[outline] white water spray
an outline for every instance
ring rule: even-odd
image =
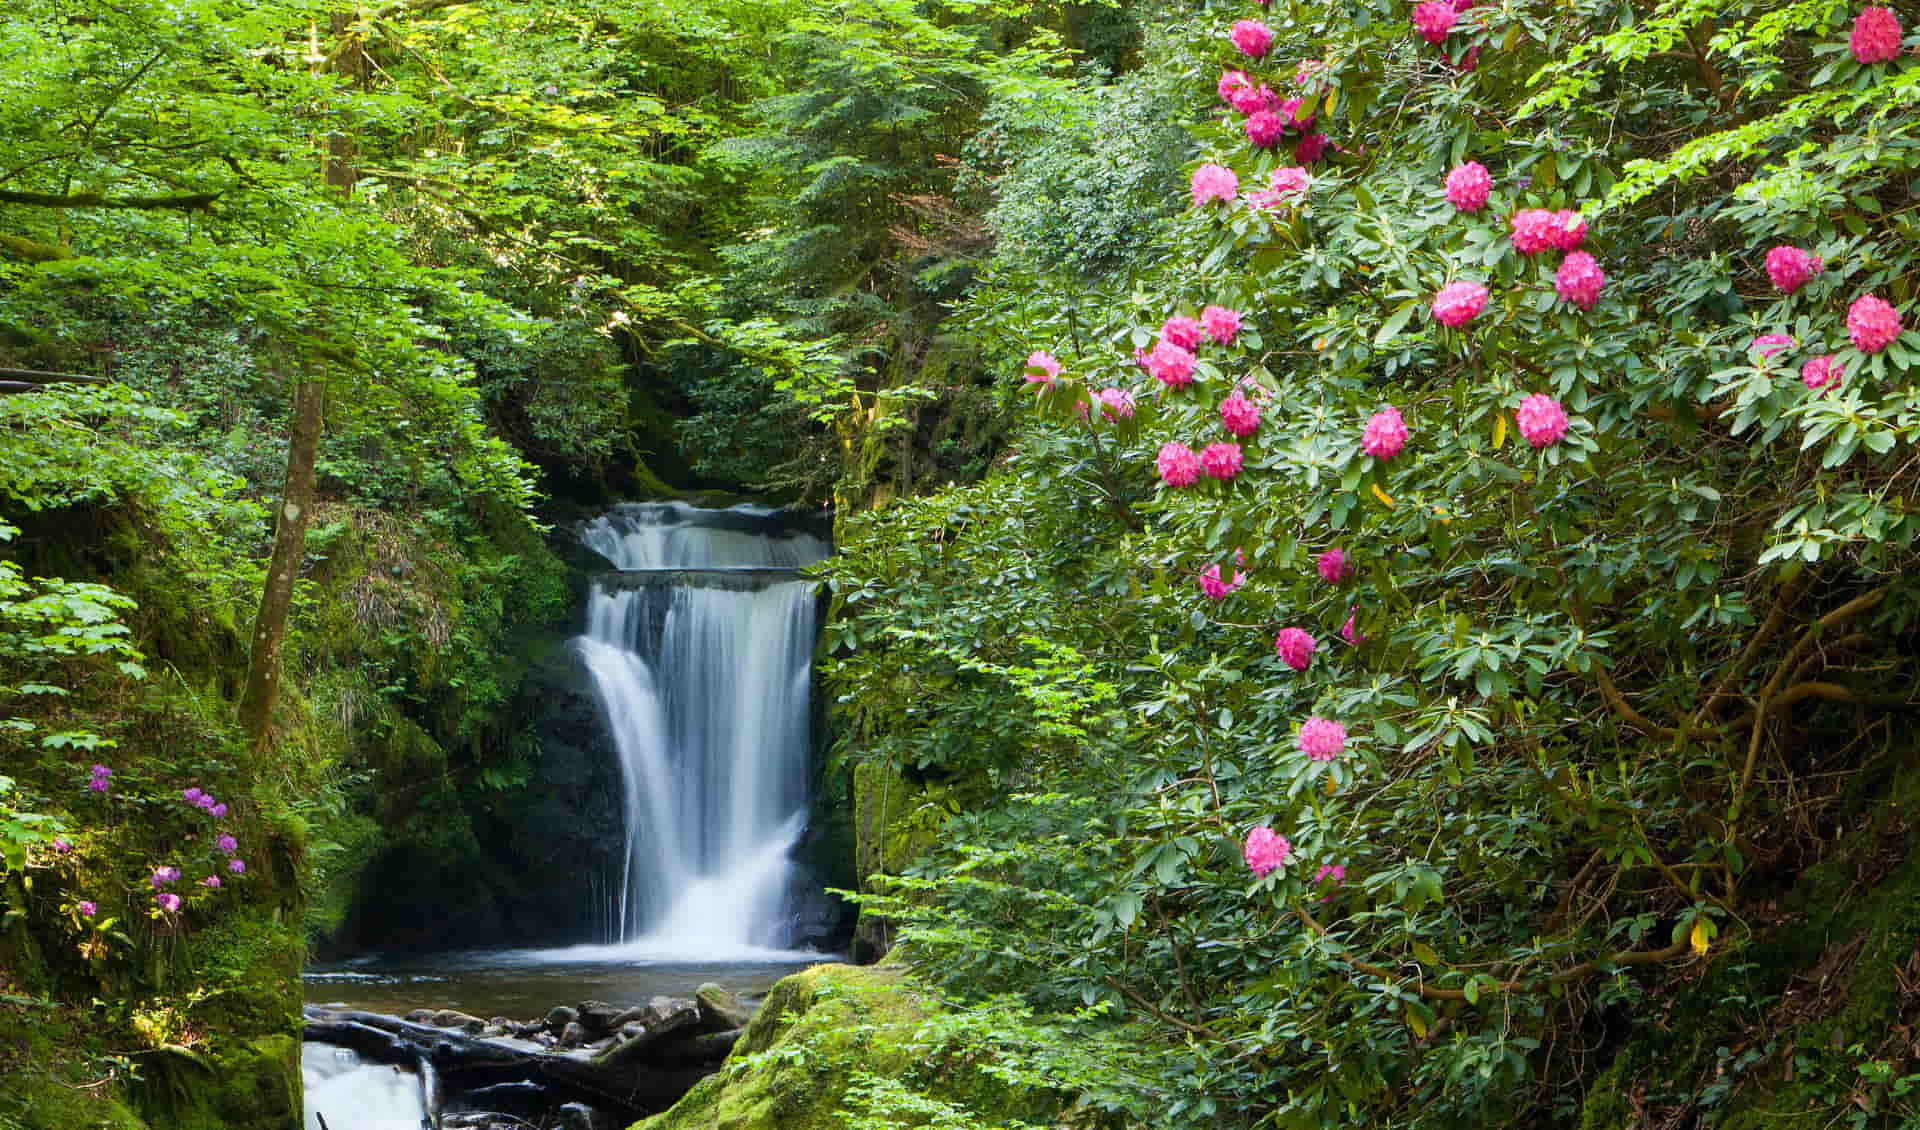
[[[611,912],[616,942],[639,955],[708,958],[790,947],[795,873],[789,856],[805,825],[810,744],[810,667],[816,632],[815,586],[791,571],[828,555],[824,540],[784,528],[761,509],[699,510],[679,504],[631,504],[619,508],[585,527],[582,540],[622,572],[595,580],[589,599],[586,632],[573,643],[592,681],[614,742],[623,777],[626,850]]]

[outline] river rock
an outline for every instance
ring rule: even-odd
[[[436,1027],[447,1028],[456,1028],[471,1034],[477,1034],[487,1027],[487,1022],[476,1017],[453,1010],[440,1010],[432,1013],[427,1022]]]
[[[558,1126],[560,1130],[611,1130],[613,1123],[594,1108],[580,1102],[571,1102],[561,1106],[557,1112],[559,1119]]]
[[[694,1001],[661,996],[653,998],[643,1012],[642,1030],[636,1035],[622,1039],[595,1058],[596,1064],[607,1067],[649,1058],[649,1053],[663,1041],[683,1033],[687,1034],[699,1024],[701,1013]]]
[[[750,1020],[755,1010],[717,983],[705,983],[698,987],[695,994],[703,1031],[718,1032],[744,1027]]]
[[[559,1036],[559,1045],[563,1047],[577,1047],[587,1042],[590,1037],[588,1030],[581,1024],[576,1021],[567,1023]]]
[[[546,1017],[545,1027],[556,1034],[560,1033],[570,1024],[576,1023],[579,1019],[579,1013],[574,1009],[565,1005],[553,1008]]]
[[[592,1032],[599,1033],[617,1031],[625,1019],[633,1019],[627,1015],[634,1010],[625,1009],[600,1001],[589,1000],[580,1002],[577,1006],[578,1019],[581,1024]]]

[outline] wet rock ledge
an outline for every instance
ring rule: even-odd
[[[493,1116],[506,1116],[505,1126],[532,1116],[559,1117],[561,1126],[590,1130],[619,1126],[668,1108],[701,1079],[717,1069],[739,1038],[755,1007],[714,984],[706,984],[691,999],[657,996],[644,1005],[624,1008],[593,1000],[555,1007],[543,1018],[523,1022],[504,1017],[485,1019],[450,1010],[419,1009],[399,1017],[364,1011],[306,1007],[305,1040],[349,1048],[365,1060],[409,1068],[419,1073],[425,1109],[433,1126],[487,1128]]]

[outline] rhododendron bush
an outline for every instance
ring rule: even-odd
[[[1664,1031],[1678,993],[1703,978],[1776,1000],[1786,978],[1741,961],[1779,925],[1781,901],[1895,775],[1912,706],[1920,231],[1909,184],[1920,157],[1920,64],[1885,19],[1827,6],[1677,4],[1648,9],[1434,3],[1214,10],[1157,44],[1169,72],[1191,76],[1192,160],[1164,191],[1183,208],[1124,286],[1022,272],[1019,295],[987,273],[971,328],[1007,356],[1006,393],[1032,405],[1024,437],[987,482],[855,520],[835,566],[834,683],[849,713],[842,754],[940,790],[962,806],[925,860],[870,898],[961,991],[1020,991],[1118,1067],[1064,1080],[1088,1107],[1154,1126],[1626,1125],[1624,1090],[1599,1076],[1643,1023]],[[1755,1058],[1745,1092],[1667,1076],[1674,1125],[1773,1095],[1793,1077]],[[1325,141],[1307,191],[1257,198],[1276,170],[1309,164],[1245,120],[1294,98],[1288,116]],[[1202,336],[1183,320],[1213,306],[1239,312],[1235,334]],[[1074,410],[1109,387],[1135,398],[1127,418]],[[1058,380],[1030,385],[1018,360],[1037,349],[1060,358]],[[1851,1072],[1823,1049],[1797,1071]]]

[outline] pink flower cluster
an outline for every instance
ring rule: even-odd
[[[1202,311],[1200,323],[1208,337],[1219,344],[1231,344],[1243,326],[1241,316],[1236,310],[1216,305],[1208,305]]]
[[[1899,337],[1903,329],[1898,312],[1891,304],[1874,295],[1865,295],[1858,298],[1851,304],[1847,318],[1847,327],[1851,341],[1860,352],[1870,355],[1883,351]]]
[[[1304,199],[1311,187],[1312,176],[1305,168],[1297,166],[1283,166],[1273,170],[1270,175],[1268,188],[1250,193],[1247,198],[1249,207],[1259,211],[1274,208],[1295,199]]]
[[[1557,212],[1547,209],[1521,209],[1510,218],[1512,245],[1522,254],[1530,255],[1551,249],[1570,251],[1577,249],[1583,242],[1587,232],[1587,223],[1578,212],[1567,210]]]
[[[1131,419],[1135,413],[1135,402],[1132,394],[1128,391],[1115,387],[1108,387],[1097,393],[1097,399],[1101,402],[1103,415],[1113,419]]]
[[[1223,426],[1233,435],[1243,438],[1253,435],[1259,429],[1261,422],[1261,408],[1236,391],[1220,403],[1219,413]]]
[[[1765,258],[1765,268],[1770,280],[1777,289],[1785,294],[1792,294],[1812,278],[1824,271],[1824,264],[1821,258],[1799,248],[1787,245],[1780,245],[1770,249]]]
[[[1436,45],[1444,42],[1456,22],[1457,14],[1453,5],[1445,0],[1424,0],[1413,8],[1412,21],[1418,33],[1428,42]]]
[[[1396,408],[1389,407],[1374,414],[1369,420],[1363,432],[1362,447],[1365,454],[1381,460],[1391,459],[1402,450],[1409,434],[1401,415]]]
[[[1169,388],[1178,389],[1191,384],[1197,361],[1194,353],[1178,344],[1164,338],[1146,355],[1145,364],[1149,373]]]
[[[1272,872],[1286,866],[1291,858],[1291,845],[1285,837],[1276,833],[1268,826],[1262,825],[1251,830],[1246,839],[1243,850],[1243,854],[1248,867],[1257,878],[1264,878]]]
[[[1197,207],[1213,200],[1230,203],[1237,198],[1239,190],[1238,179],[1232,170],[1216,163],[1209,162],[1201,165],[1192,175],[1191,184],[1192,204]]]
[[[1447,201],[1460,211],[1469,213],[1478,211],[1488,203],[1492,182],[1488,170],[1477,162],[1469,161],[1450,171],[1445,180],[1445,194]]]
[[[1050,353],[1042,351],[1035,351],[1026,358],[1024,376],[1027,382],[1035,384],[1046,385],[1053,385],[1059,376],[1061,368],[1059,361]]]
[[[1484,308],[1488,300],[1488,291],[1482,284],[1466,281],[1456,281],[1443,287],[1434,298],[1431,306],[1432,314],[1442,325],[1452,328],[1463,327],[1474,319]]]
[[[1296,627],[1288,627],[1279,631],[1274,640],[1275,654],[1291,668],[1296,671],[1305,670],[1310,665],[1312,656],[1317,647],[1315,639],[1304,630]]]
[[[1232,26],[1229,36],[1234,45],[1242,54],[1255,59],[1264,57],[1269,51],[1273,38],[1273,32],[1262,23],[1252,20],[1239,20]]]
[[[1856,16],[1849,40],[1850,51],[1856,61],[1864,65],[1870,65],[1892,61],[1901,53],[1902,28],[1897,15],[1892,8],[1883,6],[1868,6]]]
[[[1607,279],[1593,256],[1585,251],[1574,251],[1567,254],[1556,274],[1555,289],[1560,298],[1571,303],[1584,312],[1590,311],[1597,303]]]
[[[1198,583],[1203,592],[1208,598],[1219,601],[1242,587],[1246,581],[1245,573],[1236,569],[1230,582],[1223,580],[1221,566],[1214,563],[1200,574]]]
[[[1349,578],[1352,571],[1350,562],[1343,550],[1333,547],[1319,555],[1316,562],[1317,571],[1322,579],[1330,584],[1339,584]]]
[[[1768,360],[1778,353],[1794,348],[1798,343],[1792,336],[1781,334],[1766,334],[1754,337],[1749,346],[1750,351]]]
[[[1564,435],[1568,426],[1568,418],[1560,403],[1543,394],[1533,394],[1524,399],[1515,414],[1515,422],[1522,436],[1535,448],[1542,448],[1558,442]]]
[[[1810,390],[1818,391],[1832,385],[1837,385],[1841,380],[1843,366],[1837,363],[1837,355],[1828,354],[1809,359],[1802,367],[1800,373],[1803,384]]]
[[[1344,726],[1337,722],[1317,717],[1311,717],[1301,726],[1297,740],[1298,748],[1313,762],[1329,762],[1335,760],[1344,752],[1348,736]]]
[[[1208,445],[1199,455],[1202,470],[1210,477],[1222,481],[1230,481],[1243,469],[1243,457],[1240,445],[1228,442],[1217,442]]]
[[[1201,471],[1200,456],[1185,444],[1175,441],[1163,445],[1157,456],[1157,468],[1161,479],[1167,486],[1178,489],[1190,486],[1198,482]]]

